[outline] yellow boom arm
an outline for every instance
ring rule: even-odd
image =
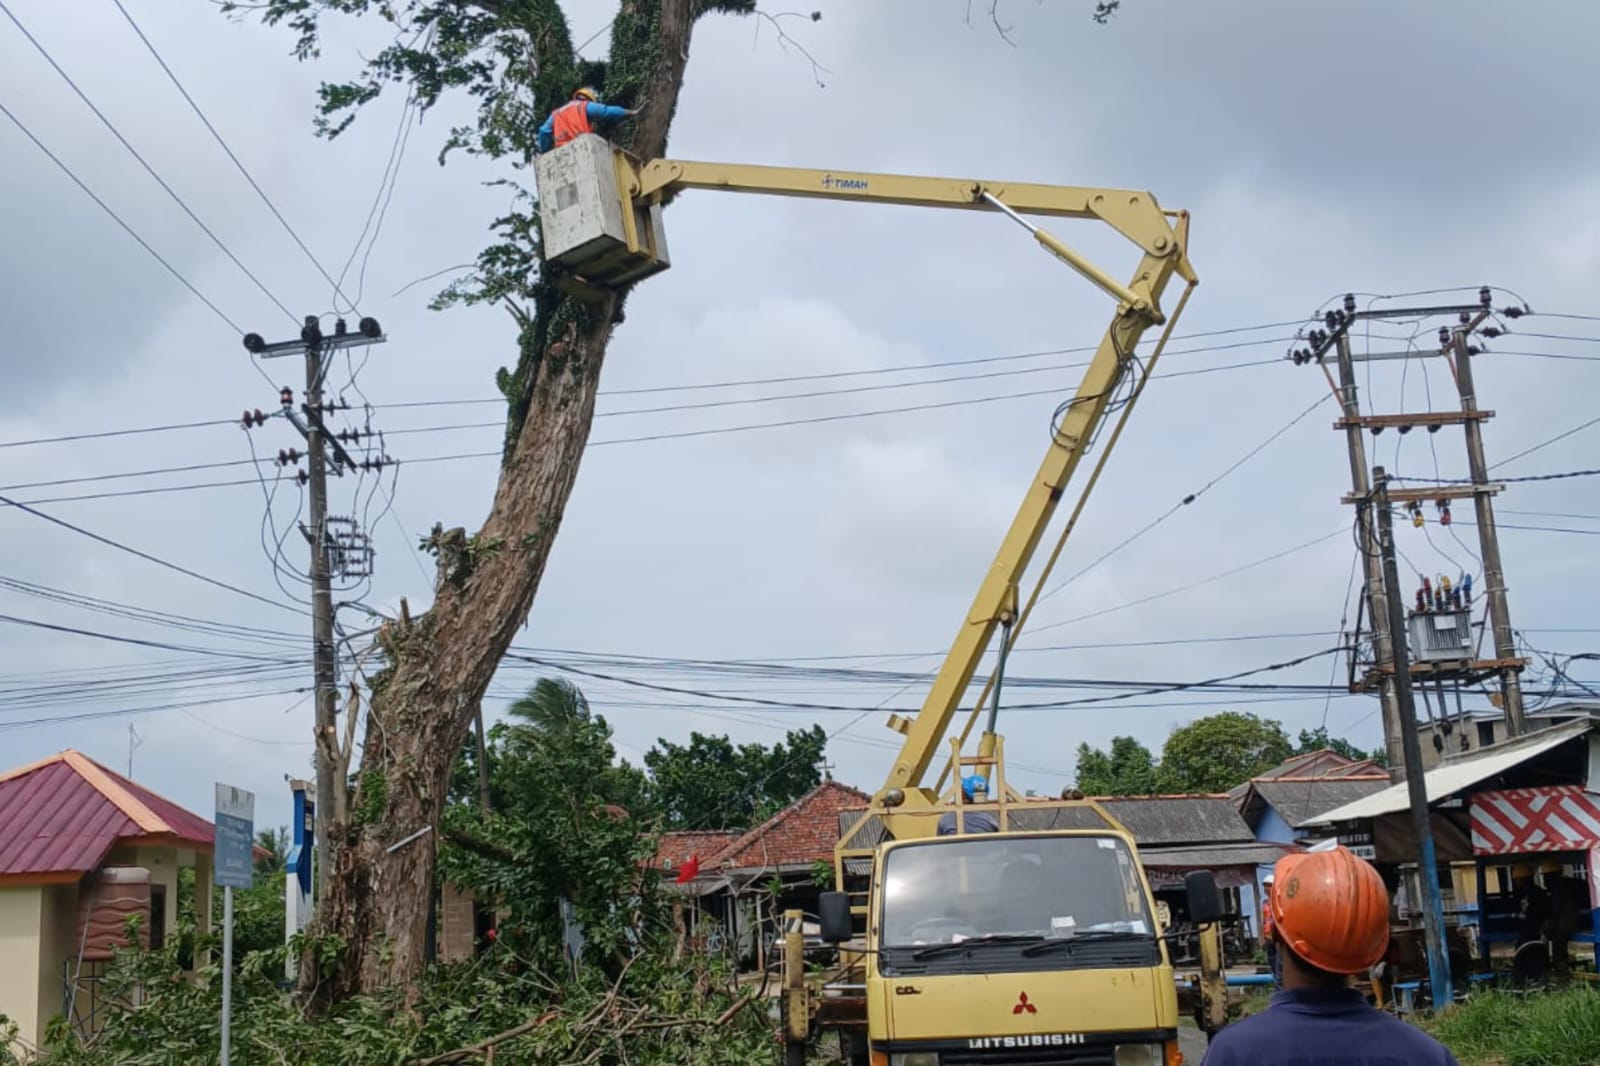
[[[1197,281],[1186,255],[1187,215],[1164,212],[1151,194],[1143,191],[664,160],[641,162],[614,150],[610,164],[620,198],[627,207],[620,220],[624,246],[608,249],[576,269],[591,286],[631,280],[666,265],[658,212],[665,199],[686,188],[860,202],[1003,212],[1026,227],[1047,250],[1116,299],[1117,308],[1073,399],[1060,415],[1048,449],[915,720],[889,722],[905,736],[901,750],[877,798],[890,789],[904,790],[908,806],[930,806],[937,798],[921,786],[998,624],[1015,621],[1019,582],[1071,478],[1103,422],[1145,330],[1166,321],[1159,300],[1174,273],[1193,285]],[[1139,247],[1142,257],[1129,282],[1120,282],[1055,237],[1025,221],[1022,215],[1101,220]],[[541,210],[559,208],[564,194],[554,188],[553,205],[541,187]]]

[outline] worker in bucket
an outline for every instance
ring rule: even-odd
[[[602,125],[612,125],[637,114],[637,109],[627,109],[602,103],[596,90],[589,87],[581,87],[575,91],[571,99],[553,111],[540,126],[537,133],[537,150],[542,153],[561,146],[582,135],[594,132]]]
[[[1277,862],[1268,902],[1283,975],[1283,989],[1273,995],[1266,1010],[1227,1026],[1212,1037],[1201,1066],[1288,1066],[1315,1060],[1318,1066],[1459,1066],[1451,1053],[1431,1036],[1368,1004],[1362,992],[1351,985],[1351,976],[1364,973],[1382,957],[1389,942],[1389,897],[1377,870],[1342,846],[1330,850],[1289,855]]]
[[[963,778],[958,802],[969,804],[984,802],[987,798],[987,780],[979,774],[971,774]],[[995,815],[987,811],[964,812],[961,829],[966,832],[999,832],[999,825]],[[937,834],[941,836],[956,835],[958,831],[957,816],[955,812],[947,812],[941,815],[937,827]]]

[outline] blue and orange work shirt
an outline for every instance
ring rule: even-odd
[[[539,152],[546,152],[565,144],[580,135],[593,132],[597,124],[619,121],[627,116],[627,109],[615,106],[578,99],[569,102],[554,110],[540,126],[537,135]]]

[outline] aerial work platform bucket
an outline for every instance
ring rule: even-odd
[[[614,288],[658,273],[670,267],[659,203],[636,204],[632,197],[638,185],[634,170],[622,153],[597,134],[585,134],[535,159],[542,243],[546,260],[593,287]]]

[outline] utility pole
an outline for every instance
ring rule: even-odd
[[[337,673],[332,596],[327,549],[327,466],[322,428],[323,382],[325,363],[317,317],[308,316],[303,334],[305,366],[305,405],[307,428],[310,568],[314,666],[316,821],[316,840],[327,842],[327,819],[333,810],[334,771],[337,764]],[[317,868],[319,897],[326,897],[331,863],[321,863]]]
[[[1416,769],[1406,777],[1413,825],[1419,844],[1418,881],[1433,1006],[1438,1010],[1452,1002],[1451,976],[1444,944],[1441,897],[1438,882],[1438,870],[1417,726],[1408,648],[1403,636],[1405,623],[1395,551],[1388,477],[1382,466],[1376,466],[1372,474],[1383,579],[1388,591],[1387,606],[1391,631],[1395,634],[1391,666],[1399,709],[1404,756],[1407,766]]]
[[[1339,386],[1337,392],[1345,429],[1354,497],[1363,501],[1370,496],[1359,399],[1348,333],[1340,331],[1336,343]],[[1356,535],[1363,566],[1375,656],[1380,665],[1394,662],[1395,633],[1392,624],[1382,567],[1374,547],[1371,523],[1359,522]],[[1403,780],[1410,762],[1404,757],[1401,734],[1402,719],[1393,675],[1383,674],[1378,681],[1388,773],[1392,782]],[[1354,300],[1346,298],[1346,312],[1354,312]]]
[[[1476,508],[1489,621],[1495,636],[1494,658],[1480,658],[1472,637],[1472,587],[1476,574],[1465,570],[1455,582],[1442,573],[1436,587],[1419,571],[1415,609],[1408,615],[1398,585],[1386,583],[1373,545],[1374,529],[1370,521],[1357,522],[1357,545],[1362,554],[1366,591],[1362,603],[1371,619],[1371,641],[1364,640],[1360,613],[1350,659],[1350,692],[1377,693],[1381,697],[1388,767],[1393,782],[1421,772],[1422,764],[1405,754],[1402,733],[1411,715],[1398,698],[1398,678],[1434,680],[1439,692],[1440,716],[1433,742],[1440,753],[1453,727],[1443,698],[1446,681],[1459,688],[1499,676],[1508,734],[1515,736],[1526,730],[1519,675],[1527,662],[1517,657],[1491,501],[1504,486],[1489,482],[1480,424],[1495,412],[1478,408],[1470,360],[1481,349],[1468,341],[1475,334],[1490,338],[1502,335],[1504,327],[1485,325],[1494,314],[1491,288],[1482,287],[1475,303],[1358,309],[1354,295],[1346,294],[1341,306],[1321,312],[1321,324],[1299,332],[1286,357],[1295,365],[1317,365],[1340,404],[1341,416],[1333,426],[1346,437],[1353,491],[1343,499],[1365,515],[1372,499],[1363,434],[1408,433],[1419,429],[1431,435],[1450,425],[1463,425],[1470,469],[1469,481],[1395,476],[1403,485],[1386,489],[1390,503],[1408,507],[1414,527],[1425,526],[1421,505],[1431,501],[1438,509],[1440,526],[1450,525],[1450,500],[1473,498]],[[1434,358],[1443,358],[1456,381],[1460,395],[1460,410],[1364,413],[1358,400],[1354,364]],[[1459,327],[1440,326],[1436,352],[1408,342],[1398,350],[1354,352],[1350,332],[1359,322],[1418,321],[1447,316]],[[1401,674],[1393,666],[1397,649],[1407,650],[1411,673]],[[1527,312],[1526,308],[1508,307],[1497,313],[1514,320]],[[1469,750],[1469,735],[1463,731],[1460,750]]]
[[[329,409],[323,400],[323,386],[331,352],[385,341],[377,320],[362,317],[356,333],[349,333],[342,318],[337,321],[333,336],[322,335],[319,316],[308,315],[298,340],[267,344],[258,333],[244,337],[245,349],[261,359],[302,353],[305,361],[305,396],[298,415],[294,409],[292,391],[285,387],[280,394],[284,415],[307,440],[309,525],[301,528],[309,543],[314,676],[315,734],[315,842],[326,848],[328,820],[340,811],[334,774],[340,760],[337,721],[337,651],[334,638],[334,615],[329,547],[327,480],[329,465],[326,449],[333,452],[333,471],[342,476],[345,469],[356,470],[360,466],[327,430],[323,420]],[[332,863],[315,861],[317,899],[326,898]]]
[[[474,714],[477,755],[477,770],[480,798],[480,807],[483,812],[488,813],[492,807],[492,800],[486,740],[481,700]]]
[[[1474,488],[1475,515],[1483,563],[1489,617],[1493,632],[1496,660],[1516,660],[1516,646],[1510,622],[1505,579],[1496,530],[1480,421],[1470,417],[1464,423],[1469,469]],[[1461,327],[1453,331],[1441,326],[1441,345],[1454,346],[1455,374],[1463,413],[1477,414],[1477,407],[1468,335],[1487,314],[1484,310],[1473,322],[1463,313]],[[1503,665],[1499,668],[1507,732],[1510,737],[1520,736],[1526,731],[1519,668]]]

